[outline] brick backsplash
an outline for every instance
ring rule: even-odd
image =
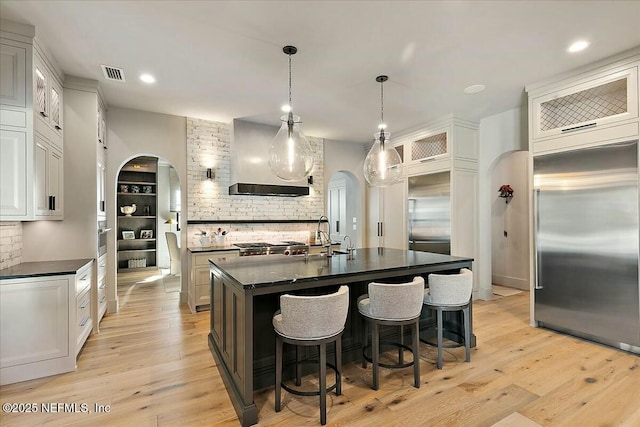
[[[22,263],[22,222],[0,222],[0,269],[7,268]]]
[[[188,241],[190,246],[200,246],[198,233],[206,230],[208,235],[219,227],[229,230],[229,234],[226,240],[230,242],[265,240],[300,240],[307,241],[310,231],[315,229],[316,224],[284,223],[269,223],[225,224],[225,220],[305,220],[318,218],[324,214],[324,188],[323,169],[324,143],[321,138],[307,137],[315,153],[314,168],[314,184],[310,186],[310,195],[301,197],[241,196],[231,196],[227,193],[230,182],[231,123],[223,123],[191,118],[187,118],[187,220],[221,221],[212,225],[189,225],[188,230]],[[206,177],[206,170],[209,166],[215,169],[215,179],[209,181]]]

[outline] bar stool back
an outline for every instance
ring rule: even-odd
[[[366,367],[365,349],[368,344],[367,323],[371,323],[373,327],[372,332],[372,355],[371,360],[373,367],[373,389],[378,390],[378,367],[400,368],[414,365],[414,386],[419,389],[420,383],[419,358],[418,352],[419,346],[419,320],[423,302],[425,280],[421,277],[415,277],[412,282],[399,284],[369,283],[368,288],[368,294],[363,295],[358,298],[358,308],[365,321],[363,341],[363,367]],[[384,365],[379,363],[379,325],[387,325],[400,326],[401,343],[399,347],[399,363],[395,365]],[[403,325],[413,325],[413,362],[407,364],[403,363],[402,355],[404,346],[402,342],[403,330]]]
[[[437,368],[442,370],[443,329],[443,311],[462,311],[464,318],[464,333],[465,357],[466,362],[470,362],[470,314],[469,310],[471,299],[473,283],[473,275],[471,270],[465,269],[461,269],[459,274],[448,275],[431,273],[428,277],[429,289],[425,289],[424,294],[424,304],[426,308],[436,311],[437,321]]]
[[[345,326],[349,303],[349,287],[341,286],[337,292],[328,295],[314,296],[297,296],[286,294],[280,297],[280,310],[274,314],[272,321],[276,334],[276,368],[275,391],[275,409],[278,413],[281,409],[281,388],[298,395],[320,395],[320,420],[322,425],[326,425],[326,393],[335,389],[337,395],[341,395],[341,337]],[[319,346],[319,391],[304,392],[293,389],[282,383],[283,343],[296,345],[296,386],[301,385],[301,361],[298,346]],[[335,342],[335,366],[329,365],[335,372],[337,382],[327,389],[326,382],[326,345],[331,342]]]

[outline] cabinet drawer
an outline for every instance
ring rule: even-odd
[[[76,320],[79,331],[85,328],[89,322],[90,318],[91,306],[90,292],[88,290],[78,297],[77,296]]]
[[[107,261],[106,258],[106,254],[98,258],[97,272],[97,276],[98,280],[105,277],[106,275],[106,265]]]
[[[98,287],[98,296],[97,300],[100,307],[101,306],[106,303],[106,278],[103,278],[99,280]]]
[[[238,251],[217,251],[213,252],[198,253],[193,255],[193,267],[202,267],[204,266],[209,267],[209,258],[214,260],[218,259],[233,258],[238,257]]]
[[[88,270],[84,270],[79,272],[76,279],[76,295],[79,295],[89,288],[90,288],[91,284],[91,272],[89,268]]]
[[[207,304],[211,303],[210,302],[210,286],[208,285],[199,285],[201,286],[196,286],[195,299],[196,305]]]

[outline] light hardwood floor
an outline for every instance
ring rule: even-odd
[[[371,371],[354,364],[345,365],[342,396],[328,395],[328,424],[344,426],[422,426],[445,425],[476,426],[640,426],[640,357],[528,325],[528,292],[474,303],[474,325],[479,345],[472,352],[471,363],[464,363],[464,349],[454,349],[445,355],[444,370],[438,371],[433,364],[434,350],[423,345],[421,355],[422,384],[420,389],[412,388],[412,368],[399,371],[381,370],[380,391],[370,390]],[[0,414],[1,426],[123,425],[148,426],[239,425],[207,345],[209,312],[191,314],[186,306],[178,306],[178,292],[168,293],[159,282],[140,283],[141,277],[134,275],[119,281],[120,313],[104,317],[100,333],[89,338],[79,358],[76,372],[0,387],[0,402],[67,403],[87,404],[92,411],[94,404],[110,405],[109,413],[72,413]],[[273,388],[255,394],[261,426],[319,425],[317,398],[283,395],[283,411],[275,414]]]

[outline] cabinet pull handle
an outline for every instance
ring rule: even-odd
[[[106,295],[102,297],[100,301],[100,304],[104,303],[106,300]]]
[[[84,317],[79,326],[82,327],[84,327],[88,321],[89,319],[89,317]]]
[[[62,127],[58,126],[60,125],[55,125],[55,128],[58,130],[62,130]]]
[[[560,131],[563,133],[576,131],[589,128],[595,127],[598,124],[595,122],[587,124],[586,124],[569,128],[563,129]]]
[[[48,116],[44,111],[40,111],[40,115],[45,118],[49,117]]]
[[[48,208],[49,210],[53,210],[52,200],[53,196],[49,196],[48,199]]]
[[[384,236],[383,227],[383,222],[381,222],[380,225],[380,236]]]
[[[420,160],[420,163],[424,163],[436,160],[436,158],[432,157],[431,158],[427,158],[423,159]]]
[[[339,233],[340,229],[340,222],[338,219],[336,222],[336,233]]]
[[[538,243],[539,212],[539,203],[540,189],[534,189],[533,198],[533,223],[534,231],[533,235],[534,255],[534,289],[538,290],[543,288],[539,281],[539,273],[540,261]]]
[[[105,201],[103,200],[101,201],[100,202],[100,211],[103,212],[105,211]]]
[[[56,203],[55,196],[51,196],[52,198],[52,210],[54,210],[55,212],[56,208]]]
[[[87,279],[87,275],[84,275],[81,279],[80,277],[80,281],[86,281]]]
[[[98,288],[100,289],[104,289],[105,288],[105,284],[103,284]]]
[[[87,307],[88,303],[88,301],[86,302],[82,305],[81,304],[80,309],[84,309],[83,310]]]

